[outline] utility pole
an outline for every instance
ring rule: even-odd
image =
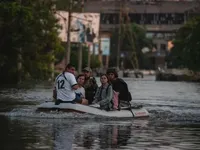
[[[68,23],[67,38],[67,48],[65,60],[65,64],[66,66],[69,62],[70,63],[71,48],[70,36],[71,22],[71,13],[72,9],[71,11],[72,7],[72,0],[69,1],[68,16]]]
[[[90,51],[91,45],[89,43],[88,48],[88,67],[90,67],[91,61],[91,55]]]
[[[139,68],[138,57],[137,59],[136,43],[136,39],[135,34],[132,29],[132,26],[130,20],[129,13],[129,9],[123,9],[123,14],[125,18],[124,26],[125,30],[124,32],[126,32],[126,36],[128,37],[128,41],[132,49],[132,51],[130,55],[129,53],[130,57],[130,60],[132,65],[134,69],[138,69]],[[143,21],[145,21],[145,16],[142,17],[144,18]]]
[[[18,78],[17,80],[19,80],[16,82],[21,83],[22,69],[22,47],[20,46],[18,50],[17,60],[17,64]],[[22,11],[22,0],[19,0],[20,6],[20,11]],[[20,17],[21,19],[21,16]],[[21,26],[20,27],[21,29]]]
[[[78,58],[78,73],[80,74],[82,70],[82,49],[83,45],[82,47],[82,41],[80,41],[79,45]],[[82,0],[81,5],[81,13],[84,13],[84,0]]]
[[[99,38],[100,36],[99,41],[98,45],[99,43],[98,52],[98,58],[100,62],[100,68],[103,68],[103,64],[102,61],[103,63],[102,58],[102,53],[101,40],[101,35],[100,34]]]
[[[102,43],[101,39],[102,37],[100,36],[102,36],[99,31],[98,47],[98,59],[100,63],[100,68],[102,69],[103,68],[103,64],[102,53],[102,48],[101,43]],[[101,7],[100,10],[100,14],[102,14],[102,4],[99,6]],[[100,18],[99,29],[101,28],[101,20]]]
[[[120,55],[121,41],[121,31],[122,17],[122,7],[121,0],[119,2],[119,12],[120,10],[119,15],[119,25],[118,34],[118,38],[117,53],[117,61],[116,63],[117,65],[118,70],[120,66]]]

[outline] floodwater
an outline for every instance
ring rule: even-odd
[[[134,150],[200,150],[200,83],[174,82],[157,82],[153,76],[148,76],[142,79],[136,79],[126,78],[125,81],[127,82],[133,97],[132,104],[142,104],[150,113],[150,117],[143,119],[118,119],[99,117],[86,114],[67,113],[56,112],[44,113],[36,112],[36,105],[46,101],[52,101],[51,85],[39,85],[32,88],[21,89],[13,88],[4,88],[0,89],[0,117],[1,121],[0,126],[0,150],[69,150],[73,149],[77,150],[92,149],[99,150],[101,149]]]

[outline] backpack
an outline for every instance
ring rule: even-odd
[[[118,95],[119,97],[119,92],[117,92],[113,90],[113,96],[112,105],[113,109],[116,109],[116,111],[119,107],[119,99]]]

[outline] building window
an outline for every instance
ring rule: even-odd
[[[166,50],[166,44],[161,44],[161,50]]]

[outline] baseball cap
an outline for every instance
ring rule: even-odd
[[[90,67],[86,67],[81,71],[85,71],[92,72],[92,69]]]

